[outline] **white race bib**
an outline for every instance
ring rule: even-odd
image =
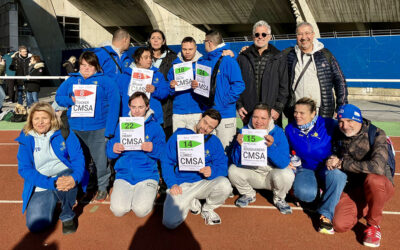
[[[95,108],[96,104],[96,95],[97,85],[92,85],[74,84],[73,87],[73,91],[75,98],[75,103],[71,108],[71,117],[94,117]]]
[[[266,166],[268,165],[266,140],[265,140],[264,136],[267,135],[267,130],[261,129],[242,129],[243,138],[243,142],[241,146],[241,164],[245,166]]]
[[[120,117],[120,143],[125,146],[124,147],[125,150],[141,150],[141,146],[145,139],[144,118],[145,117]]]
[[[204,140],[204,134],[186,134],[184,135],[177,135],[177,147],[178,151],[179,171],[198,171],[205,166]]]

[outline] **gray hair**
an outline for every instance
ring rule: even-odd
[[[298,30],[298,29],[303,26],[307,26],[311,27],[312,32],[314,32],[314,30],[312,24],[308,22],[300,22],[302,23],[298,23],[296,26],[296,34]]]
[[[266,27],[268,30],[270,35],[272,31],[271,32],[271,28],[270,26],[266,21],[262,20],[259,21],[257,21],[253,26],[252,34],[254,35],[255,33],[256,28],[259,27]]]

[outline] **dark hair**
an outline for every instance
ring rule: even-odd
[[[222,43],[223,43],[222,36],[220,32],[219,31],[211,30],[207,32],[206,31],[206,36],[209,41],[210,41],[216,46]]]
[[[82,53],[79,58],[79,64],[81,65],[84,59],[89,65],[90,65],[95,67],[98,72],[102,71],[101,70],[101,68],[99,64],[98,58],[94,52],[90,51],[86,51]]]
[[[39,55],[32,55],[31,59],[32,57],[37,63],[42,61]]]
[[[115,42],[113,41],[118,41],[126,38],[130,38],[129,32],[124,29],[120,28],[116,30],[113,34],[112,41]]]
[[[141,57],[145,51],[149,51],[152,58],[152,54],[153,54],[151,49],[147,47],[141,47],[137,49],[134,53],[132,57],[133,57],[135,64],[139,63]]]
[[[152,35],[152,34],[156,33],[160,33],[162,37],[162,38],[165,43],[163,44],[162,45],[160,49],[161,50],[161,54],[165,52],[167,50],[169,50],[168,46],[166,44],[166,38],[164,34],[161,30],[157,29],[155,29],[151,31],[148,38],[148,46],[151,50],[152,51],[154,50],[152,46],[151,47],[150,39]]]
[[[221,121],[221,116],[219,112],[220,111],[218,111],[214,109],[209,109],[203,113],[202,114],[202,118],[205,118],[203,117],[208,116],[213,119],[218,121],[218,126]]]
[[[253,111],[253,114],[255,110],[264,110],[268,112],[268,116],[271,117],[271,106],[270,108],[267,104],[263,103],[258,103],[255,107]]]
[[[297,105],[304,105],[308,106],[311,113],[316,112],[316,103],[313,99],[306,97],[304,97],[300,99],[295,103],[295,107]]]
[[[196,44],[196,42],[194,38],[189,36],[184,38],[183,39],[181,43],[182,44],[188,42],[190,42]]]
[[[138,91],[136,92],[134,92],[130,97],[128,101],[128,106],[130,106],[132,100],[137,98],[142,97],[142,99],[143,99],[146,106],[149,106],[149,99],[145,93]]]

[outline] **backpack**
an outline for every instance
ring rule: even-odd
[[[387,141],[388,160],[387,164],[390,166],[391,174],[393,178],[395,171],[395,152],[393,144],[390,138],[387,135],[386,143]],[[372,124],[370,124],[368,132],[369,141],[370,147],[372,147],[375,141],[377,127]]]

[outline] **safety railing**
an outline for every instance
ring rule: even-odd
[[[360,37],[381,36],[385,36],[400,35],[400,29],[389,29],[385,30],[374,30],[352,31],[342,31],[324,32],[320,33],[321,38],[327,38],[350,37]],[[239,37],[229,37],[223,38],[224,43],[225,42],[239,42],[252,41],[252,37],[250,36],[243,36]],[[296,39],[296,34],[273,34],[271,38],[271,40],[287,40]]]

